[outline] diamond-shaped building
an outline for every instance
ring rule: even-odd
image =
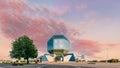
[[[41,58],[42,62],[49,62],[60,61],[64,62],[75,61],[75,58],[73,53],[69,53],[70,47],[70,41],[63,35],[54,35],[48,40],[47,45],[47,52],[48,50],[49,54],[44,54]]]
[[[68,39],[63,35],[54,35],[53,37],[52,35],[52,39],[51,37],[49,41],[48,39],[47,48],[48,52],[51,54],[61,55],[62,54],[67,54],[70,48],[70,43]]]

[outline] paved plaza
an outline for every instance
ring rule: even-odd
[[[120,68],[120,63],[99,63],[93,64],[81,63],[77,63],[73,62],[71,63],[44,63],[36,64],[32,64],[20,66],[13,66],[10,64],[0,64],[0,68]]]

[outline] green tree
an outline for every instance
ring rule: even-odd
[[[93,60],[90,62],[98,62],[98,60]]]
[[[39,55],[38,54],[37,50],[33,43],[33,40],[32,40],[28,37],[24,35],[25,36],[22,36],[15,40],[12,44],[12,51],[10,51],[10,54],[11,58],[17,58],[18,59],[23,58],[27,60],[27,65],[29,62],[29,58],[35,58]]]
[[[115,63],[119,62],[119,59],[111,59],[107,61],[111,63]]]

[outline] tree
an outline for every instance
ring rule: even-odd
[[[90,62],[98,62],[98,60],[93,60]]]
[[[107,61],[111,63],[115,63],[119,62],[119,59],[111,59]]]
[[[28,37],[24,35],[25,36],[22,36],[15,40],[12,44],[12,51],[10,51],[10,54],[11,58],[17,58],[18,59],[23,58],[27,60],[27,65],[29,62],[29,58],[35,58],[39,55],[38,54],[37,50],[33,43],[33,40],[32,40]]]

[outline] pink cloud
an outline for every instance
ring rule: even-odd
[[[69,7],[67,7],[60,9],[50,9],[45,6],[43,6],[43,11],[44,11],[46,15],[50,15],[61,16],[68,12],[70,10]]]
[[[66,7],[63,9],[59,9],[53,10],[53,14],[60,16],[61,16],[68,12],[70,10],[68,9],[70,8]]]
[[[89,58],[93,57],[91,58],[99,57],[103,57],[103,55],[99,56],[95,55],[101,53],[102,51],[107,49],[108,48],[112,50],[113,47],[119,46],[119,44],[115,44],[111,43],[107,44],[109,43],[104,43],[97,41],[85,39],[76,39],[72,37],[73,38],[70,38],[72,42],[72,50],[78,54],[79,52],[79,56],[81,54],[83,54],[89,57]]]
[[[72,45],[73,45],[74,48],[73,48],[75,51],[80,53],[83,54],[83,53],[89,56],[91,56],[95,54],[96,53],[100,52],[101,48],[100,47],[101,44],[99,42],[91,40],[81,40],[83,39],[80,40],[76,39],[78,40],[74,40]]]
[[[8,4],[6,5],[10,5],[5,8],[3,8],[1,7],[0,9],[6,11],[4,14],[4,12],[0,12],[0,20],[2,20],[1,24],[1,28],[4,35],[9,38],[14,39],[15,39],[20,36],[24,35],[28,35],[29,36],[34,40],[36,45],[37,45],[38,49],[41,48],[44,50],[46,50],[46,42],[50,37],[51,36],[55,34],[62,34],[66,35],[67,33],[67,28],[65,24],[63,22],[54,20],[55,19],[48,19],[37,17],[32,18],[33,16],[30,17],[29,15],[29,17],[24,15],[24,12],[27,11],[32,11],[32,9],[28,9],[30,8],[23,2],[25,1],[21,1],[17,0],[15,1],[8,1]],[[1,2],[5,4],[7,2]]]
[[[25,15],[24,12],[27,11],[31,12],[36,11],[30,7],[23,1],[17,0],[13,1],[11,0],[7,2],[2,0],[0,2],[0,5],[3,5],[3,7],[0,7],[0,21],[1,21],[0,25],[1,25],[0,27],[4,36],[13,40],[19,37],[19,36],[26,35],[30,37],[34,42],[37,48],[42,51],[46,51],[46,43],[47,41],[52,35],[57,34],[63,34],[67,36],[72,42],[73,40],[72,46],[74,50],[74,51],[78,52],[79,51],[82,53],[85,49],[87,55],[94,55],[96,53],[100,52],[101,48],[100,47],[101,43],[95,41],[89,40],[82,40],[74,38],[74,36],[79,35],[82,33],[80,32],[74,28],[68,27],[70,26],[64,23],[66,22],[60,21],[56,21],[54,18],[50,19],[42,17],[30,15]],[[49,8],[44,8],[44,12],[47,14],[52,14],[50,13],[57,15],[62,15],[68,11],[68,8],[66,8],[63,10],[52,10],[54,11],[47,9]],[[86,5],[83,5],[79,8],[86,8]],[[6,12],[1,12],[4,11]],[[37,13],[36,14],[37,16]]]

